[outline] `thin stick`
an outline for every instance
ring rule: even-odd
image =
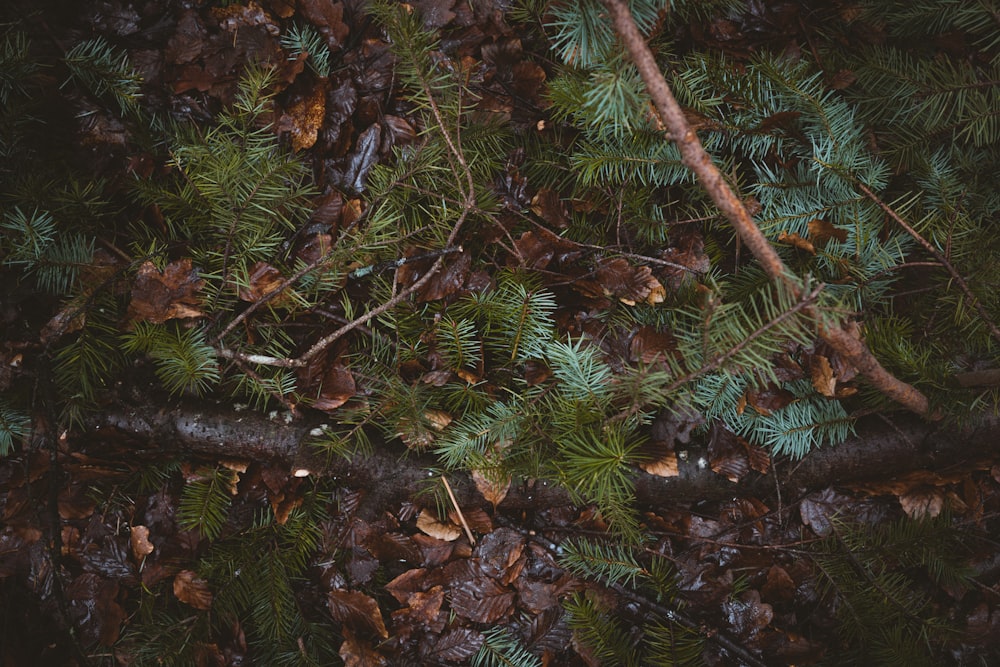
[[[780,257],[760,230],[703,147],[672,93],[650,49],[635,23],[625,0],[600,0],[609,11],[615,31],[624,43],[643,80],[660,116],[682,155],[682,162],[693,171],[703,187],[771,278],[786,285],[794,297],[802,299],[802,287],[796,277],[789,273]],[[858,336],[856,329],[849,330],[840,325],[828,322],[821,310],[810,304],[802,311],[816,321],[819,335],[881,392],[917,414],[929,416],[929,401],[919,390],[895,377],[884,368]]]
[[[465,518],[461,510],[450,485],[446,477],[442,475],[442,480],[449,497],[455,509],[461,524],[471,545],[475,545],[475,539]]]

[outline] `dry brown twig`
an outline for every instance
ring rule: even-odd
[[[788,271],[777,253],[754,222],[743,203],[736,195],[701,144],[696,134],[687,121],[650,49],[635,23],[625,0],[601,0],[609,12],[615,32],[623,42],[638,70],[670,137],[678,146],[684,164],[694,172],[702,186],[736,230],[740,238],[758,260],[771,279],[783,283],[795,298],[802,298],[802,287]],[[885,395],[917,414],[931,417],[928,399],[916,388],[898,379],[883,367],[849,325],[830,322],[818,308],[810,304],[802,312],[816,321],[819,335],[874,386]]]

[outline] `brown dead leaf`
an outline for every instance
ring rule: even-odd
[[[596,277],[605,293],[614,296],[627,305],[634,305],[642,300],[651,306],[664,301],[666,296],[666,290],[658,280],[654,277],[650,268],[646,266],[635,267],[622,257],[601,262],[596,271]]]
[[[569,222],[568,212],[558,193],[548,188],[541,188],[531,200],[530,209],[533,213],[551,226],[560,229],[565,229]]]
[[[452,295],[462,289],[470,272],[472,258],[469,252],[458,252],[445,259],[442,267],[418,293],[418,301],[427,302],[439,300]],[[405,264],[397,270],[397,280],[400,285],[405,286],[411,285],[421,278],[433,264],[434,260],[429,259]],[[419,254],[417,250],[409,249],[405,256],[411,256]]]
[[[816,247],[823,247],[831,238],[841,243],[846,242],[848,237],[847,231],[839,228],[824,220],[820,219],[813,219],[808,223],[809,235],[813,245]]]
[[[525,232],[513,242],[524,267],[534,269],[544,269],[554,260],[561,263],[570,261],[580,256],[582,250],[578,244],[563,238],[545,229],[538,229]]]
[[[773,602],[791,602],[794,598],[796,589],[796,585],[793,579],[785,569],[777,565],[774,565],[769,568],[766,581],[761,590],[762,597]]]
[[[207,610],[211,608],[213,600],[213,595],[208,586],[207,581],[198,577],[196,573],[190,570],[182,570],[175,576],[173,584],[173,591],[176,598],[180,601],[196,609]]]
[[[746,403],[760,414],[766,416],[770,415],[773,411],[778,410],[792,403],[796,399],[793,393],[770,382],[769,384],[763,387],[749,390],[745,393]]]
[[[814,255],[816,254],[815,248],[812,242],[803,238],[796,233],[788,233],[783,231],[779,234],[778,241],[787,244]]]
[[[331,411],[343,405],[353,397],[357,390],[353,375],[347,367],[339,364],[332,364],[324,375],[318,396],[313,404],[313,408],[324,411]]]
[[[824,396],[831,398],[836,397],[836,387],[837,381],[828,358],[822,355],[817,354],[812,356],[810,366],[810,371],[812,383],[817,392]]]
[[[339,655],[343,661],[345,667],[385,667],[388,663],[387,659],[376,651],[368,641],[358,638],[348,629],[343,629],[344,640],[339,650]]]
[[[137,561],[141,562],[143,558],[154,551],[154,545],[148,540],[150,532],[148,527],[141,525],[132,525],[130,532],[130,544],[133,556]]]
[[[428,653],[436,659],[451,662],[466,661],[478,652],[484,640],[483,635],[479,632],[471,628],[459,627],[448,631],[438,638]]]
[[[633,362],[639,362],[647,364],[663,359],[677,351],[677,341],[671,333],[663,331],[658,331],[653,327],[644,324],[629,341],[629,360]]]
[[[280,133],[288,133],[291,137],[292,150],[296,152],[301,150],[310,148],[316,143],[319,131],[323,123],[326,110],[326,79],[319,79],[307,94],[303,95],[287,105],[278,122],[277,128]]]
[[[679,475],[678,461],[676,453],[672,451],[655,460],[639,462],[639,467],[650,474],[662,477],[673,477]]]
[[[511,482],[511,477],[507,476],[501,480],[496,478],[496,475],[492,471],[487,474],[478,469],[473,469],[472,473],[472,477],[477,489],[481,494],[495,509],[500,502],[505,498],[509,490]]]
[[[265,262],[259,261],[253,265],[250,272],[248,285],[239,287],[238,295],[241,300],[248,302],[256,302],[269,294],[278,288],[284,280],[284,277],[278,269]],[[289,302],[287,293],[270,300],[270,304],[280,308],[283,303]]]
[[[197,294],[203,286],[203,282],[198,276],[197,270],[193,268],[191,258],[186,258],[169,263],[161,273],[151,261],[144,262],[140,267],[136,276],[128,312],[129,318],[134,321],[146,321],[159,324],[171,319],[180,318],[194,318],[203,316],[203,312],[199,309],[200,299]]]
[[[462,529],[456,525],[450,522],[447,523],[439,521],[431,512],[425,510],[421,512],[416,521],[416,527],[424,533],[434,538],[449,542],[456,540],[462,535]]]
[[[215,7],[211,10],[214,18],[218,21],[219,27],[228,32],[235,32],[245,27],[262,26],[273,36],[280,34],[280,29],[276,24],[274,18],[256,2],[251,0],[246,5],[238,4],[233,4],[222,7]]]
[[[945,505],[945,493],[942,488],[924,487],[909,492],[899,496],[898,499],[903,510],[910,519],[919,519],[927,517],[934,518],[939,516]]]
[[[328,600],[330,612],[333,619],[356,631],[367,632],[375,632],[384,639],[388,637],[388,632],[384,623],[377,601],[373,598],[361,592],[336,589],[329,591]]]
[[[446,568],[447,572],[453,576],[450,594],[451,609],[457,616],[479,623],[495,623],[514,611],[515,593],[500,584],[494,579],[486,575],[476,561],[462,560],[454,563]]]
[[[299,0],[298,5],[302,16],[317,29],[325,38],[329,48],[335,49],[341,46],[349,33],[349,26],[343,21],[344,9],[344,2],[332,2],[328,0]]]

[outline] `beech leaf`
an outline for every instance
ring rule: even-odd
[[[377,601],[373,598],[361,592],[335,589],[329,592],[328,601],[330,612],[333,619],[356,631],[374,632],[384,639],[388,637],[388,632],[384,623]]]
[[[190,570],[182,570],[175,576],[173,584],[173,591],[178,600],[196,609],[207,610],[212,607],[213,595],[208,586],[207,581],[198,577],[196,573]]]

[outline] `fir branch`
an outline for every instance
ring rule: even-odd
[[[791,293],[801,298],[801,286],[787,271],[783,261],[755,224],[742,201],[735,194],[702,146],[675,99],[653,55],[638,29],[624,0],[601,0],[611,14],[615,31],[621,38],[637,66],[651,96],[673,139],[681,150],[684,163],[696,173],[700,182],[772,279],[786,285]],[[820,336],[849,361],[879,390],[917,414],[930,415],[929,401],[920,391],[889,373],[854,333],[828,321],[819,311],[810,305],[803,312],[817,321]]]
[[[947,257],[928,241],[892,208],[867,187],[864,183],[858,182],[857,187],[870,199],[874,202],[894,221],[936,259],[941,266],[947,270],[979,315],[983,323],[987,326],[995,340],[1000,341],[1000,329],[993,321],[980,301],[974,294],[964,279]]]

